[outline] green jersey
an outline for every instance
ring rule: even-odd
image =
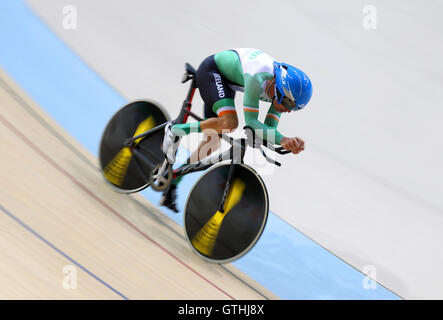
[[[261,138],[273,143],[280,144],[283,135],[276,129],[278,125],[281,113],[276,110],[272,104],[266,111],[266,117],[264,123],[258,120],[260,109],[259,101],[272,103],[272,97],[268,96],[271,85],[273,85],[274,69],[273,63],[276,60],[259,49],[245,48],[240,48],[233,50],[225,51],[215,54],[214,59],[217,67],[224,77],[230,81],[229,85],[233,90],[244,92],[243,109],[246,125],[254,129],[257,135]]]

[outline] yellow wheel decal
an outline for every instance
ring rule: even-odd
[[[210,257],[213,251],[218,234],[224,218],[238,203],[241,199],[245,188],[245,183],[241,180],[236,178],[230,187],[224,206],[224,211],[223,213],[218,210],[195,236],[192,240],[192,244],[199,252]]]
[[[119,152],[109,163],[104,170],[104,175],[108,181],[117,186],[121,186],[122,185],[132,157],[132,153],[129,147],[123,147]],[[134,137],[143,133],[151,129],[155,126],[155,122],[152,115],[151,115],[140,123],[137,128],[133,136]],[[142,138],[140,138],[134,141],[134,147],[140,142]]]

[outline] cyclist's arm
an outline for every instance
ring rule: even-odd
[[[270,127],[274,128],[276,129],[279,123],[281,112],[277,111],[272,103],[267,113],[264,123]]]
[[[261,84],[260,78],[256,76],[251,76],[246,73],[245,78],[244,113],[246,125],[252,128],[260,139],[269,141],[270,143],[279,144],[284,137],[276,128],[278,124],[278,121],[274,119],[269,119],[270,111],[273,110],[271,113],[278,117],[280,116],[276,110],[272,106],[269,110],[264,124],[258,120],[259,110],[259,98],[263,90]]]

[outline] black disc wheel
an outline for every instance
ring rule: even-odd
[[[163,142],[164,130],[158,130],[148,136],[136,140],[132,147],[126,147],[124,143],[128,139],[143,133],[169,121],[169,116],[158,104],[151,101],[143,100],[137,100],[129,103],[120,109],[111,119],[107,125],[102,136],[99,152],[99,160],[102,173],[105,178],[117,191],[125,193],[135,192],[140,190],[149,186],[151,180],[152,172],[157,164],[162,162],[164,158],[161,148]],[[149,161],[140,161],[141,156]]]
[[[202,175],[192,188],[185,205],[184,218],[185,233],[189,243],[194,251],[207,261],[215,263],[226,263],[237,259],[244,255],[256,244],[264,229],[268,217],[269,205],[267,190],[260,176],[249,166],[242,164],[235,164],[235,170],[229,188],[225,191],[229,171],[231,164],[221,164],[211,168]],[[223,198],[225,199],[223,209],[219,211],[220,205]]]

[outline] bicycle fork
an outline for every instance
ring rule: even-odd
[[[218,208],[218,211],[222,213],[224,213],[225,209],[225,205],[230,189],[233,178],[235,171],[235,164],[231,164],[230,168],[229,169],[227,180],[224,191],[222,199]]]

